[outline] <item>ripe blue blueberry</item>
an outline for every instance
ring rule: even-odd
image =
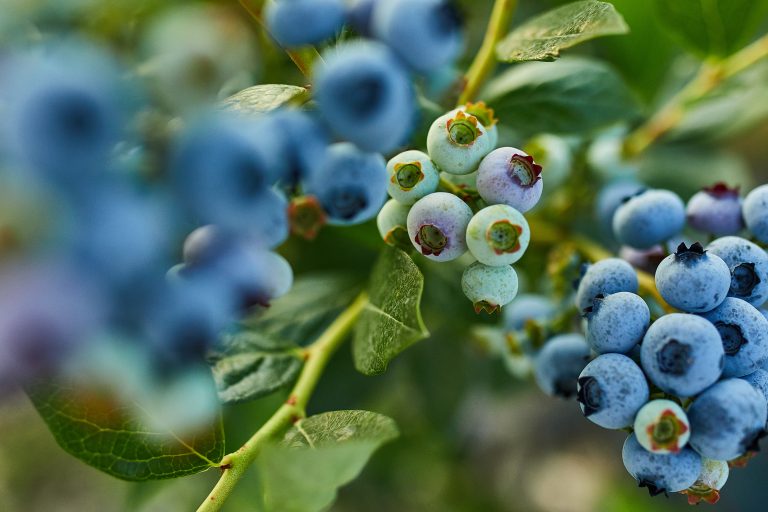
[[[410,207],[402,204],[394,199],[391,199],[384,204],[377,217],[377,227],[381,236],[385,243],[394,247],[407,248],[411,248],[407,228],[407,218]]]
[[[492,142],[485,128],[476,117],[461,110],[455,113],[450,112],[436,119],[430,127],[427,137],[427,147],[429,155],[441,170],[453,174],[462,175],[469,174],[477,170],[480,163],[493,148],[491,144]]]
[[[436,191],[440,180],[438,170],[427,154],[416,150],[408,150],[393,157],[387,164],[387,169],[389,176],[388,191],[390,196],[405,205],[411,205],[423,197]]]
[[[665,190],[647,190],[628,198],[617,208],[613,218],[613,229],[615,237],[621,243],[639,249],[646,249],[658,244],[662,243],[678,234],[683,228],[685,224],[685,208],[681,199],[675,193]]]
[[[634,433],[639,443],[649,452],[661,454],[678,453],[687,443],[690,437],[690,426],[686,413],[678,404],[670,400],[658,399],[647,403],[639,410],[634,421]]]
[[[731,273],[731,284],[728,296],[744,300],[757,307],[765,303],[768,299],[768,255],[761,247],[743,238],[732,236],[726,236],[715,240],[707,246],[707,250],[723,259],[730,269]]]
[[[715,309],[702,315],[712,323],[720,333],[725,353],[725,366],[722,374],[727,377],[738,377],[750,374],[760,368],[768,358],[768,320],[754,307],[745,301],[729,297]]]
[[[270,118],[275,128],[281,135],[281,147],[278,155],[284,168],[281,174],[281,181],[288,185],[295,185],[301,181],[306,180],[320,168],[328,146],[330,137],[326,130],[316,118],[304,111],[293,109],[283,109],[270,113]]]
[[[485,130],[489,140],[490,146],[493,150],[496,146],[498,141],[498,120],[495,116],[494,110],[487,106],[483,101],[475,103],[470,102],[450,113],[454,115],[460,110],[469,115],[476,117]]]
[[[715,327],[705,319],[694,315],[675,313],[664,316],[655,321],[648,330],[641,345],[641,357],[642,367],[649,379],[657,386],[664,391],[680,397],[688,397],[696,395],[717,381],[722,373],[725,358],[723,346],[719,333]]]
[[[610,182],[601,188],[597,196],[595,206],[595,215],[603,229],[608,233],[613,234],[613,219],[616,211],[623,203],[628,198],[641,192],[645,187],[636,181],[629,179],[619,179]]]
[[[327,215],[330,224],[345,225],[358,224],[375,217],[385,200],[388,180],[385,161],[380,154],[363,152],[349,143],[338,143],[329,147],[328,151],[321,167],[305,184],[305,193],[316,196]]]
[[[415,248],[428,258],[437,261],[448,261],[458,258],[467,251],[466,234],[467,227],[472,217],[472,211],[467,204],[454,195],[442,192],[437,192],[424,197],[414,204],[408,215],[407,224],[409,237]]]
[[[482,160],[478,169],[477,188],[479,194],[487,202],[493,204],[506,204],[515,208],[522,213],[527,212],[537,204],[543,191],[543,180],[541,176],[542,168],[534,162],[533,158],[521,150],[511,147],[503,147],[493,151]]]
[[[689,448],[684,448],[677,454],[662,454],[652,453],[645,449],[638,441],[635,434],[631,434],[625,442],[622,451],[622,457],[625,468],[637,481],[640,487],[647,487],[651,496],[669,492],[680,492],[694,485],[701,472],[702,466],[702,460],[701,456]]]
[[[588,266],[579,283],[576,295],[576,305],[581,311],[591,306],[594,299],[599,295],[607,296],[619,292],[638,293],[638,283],[637,272],[626,262],[617,258],[609,258]]]
[[[577,387],[577,380],[579,375],[591,358],[589,348],[581,334],[562,334],[549,339],[535,357],[534,366],[534,373],[537,384],[546,395],[564,398],[570,398],[576,395]]]
[[[692,431],[689,444],[704,457],[720,460],[731,460],[757,448],[757,442],[761,436],[766,423],[767,412],[766,401],[762,394],[742,379],[726,379],[714,385],[699,395],[690,407],[688,413]]]
[[[453,2],[446,0],[388,0],[376,2],[373,9],[372,29],[375,36],[386,44],[411,68],[420,73],[431,73],[450,64],[459,54],[462,48],[461,17]]]
[[[747,227],[752,234],[761,242],[768,243],[768,185],[763,185],[751,191],[746,197],[743,204],[743,216]]]
[[[518,279],[517,274],[511,266],[489,266],[476,262],[466,268],[463,274],[461,283],[464,294],[474,305],[475,312],[485,311],[490,314],[496,312],[515,298],[518,291]]]
[[[345,20],[345,8],[343,0],[277,0],[266,3],[265,19],[270,33],[282,47],[295,47],[319,43],[331,37],[340,30]]]
[[[554,317],[557,313],[558,309],[555,303],[551,299],[544,295],[532,294],[520,294],[504,311],[504,328],[508,331],[514,331],[523,329],[528,321],[533,320],[533,321],[544,322]]]
[[[718,256],[705,251],[699,242],[687,247],[683,242],[675,253],[670,255],[659,264],[655,277],[656,286],[660,294],[669,305],[686,312],[699,313],[710,311],[723,302],[728,294],[731,282],[730,271],[727,264]]]
[[[645,376],[639,366],[628,357],[620,354],[602,354],[589,363],[579,375],[577,383],[577,397],[583,414],[592,422],[606,429],[619,429],[632,425],[637,411],[649,400],[649,389]]]
[[[742,216],[742,201],[739,195],[738,188],[732,189],[723,183],[718,183],[713,186],[705,188],[691,197],[686,207],[686,214],[688,225],[693,228],[702,232],[718,236],[738,234],[744,227],[744,222]]]
[[[408,75],[386,46],[379,43],[358,41],[353,43],[345,43],[325,52],[323,61],[316,66],[314,80],[314,95],[321,115],[335,133],[366,151],[389,152],[405,142],[414,127],[415,97]]]
[[[611,352],[620,353],[627,353],[642,340],[650,324],[650,311],[644,300],[636,294],[628,292],[620,292],[604,297],[598,296],[593,300],[593,304],[584,311],[587,319],[586,338],[592,349],[599,354]]]
[[[761,368],[750,374],[742,377],[742,379],[746,381],[762,394],[768,404],[768,371]]]
[[[469,250],[476,259],[482,263],[492,266],[508,265],[517,262],[524,254],[530,242],[530,228],[526,220],[520,212],[507,205],[491,205],[481,210],[471,218],[467,228],[466,239]]]

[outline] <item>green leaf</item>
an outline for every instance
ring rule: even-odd
[[[390,360],[417,341],[426,338],[429,334],[421,318],[420,305],[424,281],[422,274],[410,257],[401,250],[389,248],[382,255],[373,270],[369,286],[369,301],[354,328],[353,354],[356,368],[361,372],[367,375],[381,374],[385,371]]]
[[[553,63],[532,62],[513,67],[492,80],[481,95],[495,110],[498,117],[522,136],[527,136],[539,133],[584,133],[615,122],[633,117],[636,113],[636,103],[623,81],[613,70],[603,63],[583,58],[568,57]]]
[[[726,56],[732,54],[746,44],[763,21],[768,11],[768,1],[764,0],[655,0],[656,11],[660,22],[680,43],[695,53],[704,56]]]
[[[254,86],[243,90],[227,98],[221,102],[221,106],[225,109],[248,114],[253,113],[264,113],[278,108],[297,99],[309,92],[306,88],[291,85],[279,84],[264,84]]]
[[[182,435],[166,428],[159,428],[157,420],[144,408],[102,388],[89,385],[83,381],[60,380],[36,385],[27,389],[27,393],[59,445],[67,452],[84,462],[104,472],[121,479],[135,481],[175,478],[200,472],[215,466],[224,454],[224,433],[220,417],[207,427],[195,433]]]
[[[262,509],[266,512],[314,512],[323,510],[335,501],[337,489],[357,477],[375,450],[398,436],[398,431],[393,419],[371,412],[363,411],[336,411],[313,416],[298,422],[287,433],[282,443],[266,446],[256,461],[258,477],[262,487],[263,500]]]
[[[256,399],[272,393],[294,381],[303,365],[299,344],[310,344],[325,329],[353,298],[358,289],[348,277],[334,275],[304,276],[297,280],[289,293],[274,302],[264,314],[249,320],[245,323],[246,329],[238,333],[226,335],[222,341],[223,351],[212,356],[211,364],[220,399],[224,403],[237,403]]]
[[[591,39],[603,36],[625,34],[629,29],[623,18],[610,3],[588,0],[584,0],[565,5],[546,12],[527,21],[507,35],[495,48],[499,60],[507,62],[536,61],[551,61],[560,57],[560,51]]]

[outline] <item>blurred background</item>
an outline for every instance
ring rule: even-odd
[[[419,260],[427,279],[422,312],[432,336],[394,360],[385,376],[367,378],[355,372],[348,349],[337,355],[310,404],[310,413],[338,409],[368,409],[395,418],[403,435],[376,453],[359,478],[341,490],[333,511],[633,512],[686,510],[684,496],[650,498],[624,470],[621,459],[622,432],[609,432],[583,419],[576,403],[547,398],[531,383],[517,380],[484,347],[472,341],[470,328],[479,322],[457,286],[463,265],[434,265]],[[205,2],[140,0],[0,0],[0,46],[35,40],[43,31],[77,32],[108,46],[153,83],[153,97],[168,109],[178,111],[202,98],[223,97],[255,83],[304,83],[301,76],[283,53],[274,47],[238,1]],[[26,397],[20,393],[0,402],[0,511],[193,511],[219,476],[213,471],[179,480],[138,484],[119,481],[88,467],[60,450]],[[768,120],[752,112],[768,106],[768,62],[753,69],[743,95],[708,115],[718,117],[718,134],[696,132],[708,122],[706,112],[676,135],[683,143],[694,136],[697,143],[690,159],[657,160],[645,167],[641,179],[650,185],[671,188],[687,199],[692,191],[719,178],[748,189],[768,178]],[[602,38],[567,51],[572,55],[592,55],[610,63],[629,85],[644,112],[650,112],[697,68],[695,59],[685,53],[660,26],[651,1],[613,0],[632,30],[628,36]],[[314,242],[292,240],[281,250],[299,275],[321,271],[342,271],[358,275],[362,283],[382,246],[373,223],[350,229],[326,228]],[[732,472],[717,511],[763,511],[768,500],[768,459],[759,455],[746,468]],[[280,393],[255,402],[225,409],[228,452],[239,446],[286,398]],[[463,0],[469,30],[464,64],[468,63],[482,36],[492,2],[488,0]],[[526,258],[523,283],[526,291],[540,291],[548,247],[537,248],[534,232],[532,254]],[[565,2],[549,0],[521,0],[513,23]],[[224,510],[250,510],[252,488],[244,481]],[[584,207],[578,224],[593,224],[590,209]],[[173,86],[181,80],[192,85],[182,90]],[[0,210],[9,202],[0,190]],[[184,66],[167,66],[165,62],[185,62]]]

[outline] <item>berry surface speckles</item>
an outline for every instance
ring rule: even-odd
[[[739,299],[728,297],[722,304],[715,309],[702,315],[716,327],[721,337],[725,353],[725,363],[723,375],[727,377],[740,377],[754,372],[762,366],[768,358],[768,321],[758,310],[748,303]]]
[[[627,353],[642,340],[650,324],[650,311],[644,300],[637,295],[629,292],[619,292],[605,297],[599,296],[593,300],[593,304],[584,311],[587,319],[586,337],[590,347],[598,353]]]
[[[661,454],[651,453],[641,446],[635,435],[631,434],[624,443],[622,454],[624,465],[628,472],[637,480],[639,485],[647,488],[651,496],[671,492],[681,492],[694,484],[700,475],[702,467],[701,456],[689,448],[685,448],[675,454]]]
[[[716,255],[723,259],[730,269],[731,275],[731,284],[728,295],[744,300],[757,307],[768,301],[768,254],[758,245],[741,237],[727,236],[712,241],[707,247],[708,252]]]
[[[669,305],[686,312],[701,313],[712,310],[725,300],[731,285],[730,271],[727,264],[718,256],[705,251],[700,244],[696,243],[689,248],[683,243],[678,248],[677,252],[664,259],[658,266],[655,277],[656,286],[660,294]]]
[[[665,190],[646,190],[626,199],[616,210],[612,222],[615,237],[621,243],[637,249],[646,249],[663,242],[677,235],[683,228],[685,224],[685,208],[681,199],[675,193]]]

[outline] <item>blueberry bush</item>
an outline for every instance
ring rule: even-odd
[[[768,102],[768,0],[576,0],[273,0],[181,1],[0,0],[0,427],[0,510],[254,510],[266,512],[429,510],[672,510],[701,502],[761,511],[767,466],[756,456],[768,422]],[[682,493],[687,499],[649,502],[632,483],[655,495]]]

